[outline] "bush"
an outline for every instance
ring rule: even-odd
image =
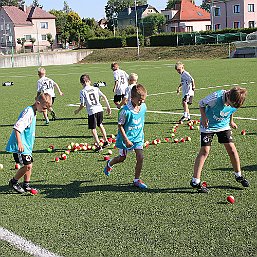
[[[126,39],[123,37],[112,37],[108,38],[94,38],[88,39],[87,43],[87,47],[90,49],[94,49],[111,48],[118,48],[126,46]]]

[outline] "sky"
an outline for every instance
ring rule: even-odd
[[[105,17],[105,11],[104,7],[105,7],[108,1],[109,0],[92,0],[94,1],[88,0],[66,0],[70,8],[74,11],[78,13],[81,18],[95,18],[96,20],[100,20],[100,19]],[[52,10],[50,9],[62,10],[63,6],[64,0],[39,0],[39,4],[43,5],[43,9],[47,11]],[[148,4],[149,4],[156,8],[159,12],[165,8],[167,4],[167,0],[148,0]],[[26,0],[26,5],[30,5],[34,1],[30,0]],[[200,0],[195,0],[196,4],[196,5],[200,5],[202,1]]]

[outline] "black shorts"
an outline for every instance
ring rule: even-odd
[[[31,155],[25,155],[17,153],[13,153],[13,155],[15,162],[20,164],[23,165],[28,165],[32,163],[33,161],[33,159]]]
[[[121,95],[114,95],[114,103],[119,102],[121,102],[122,98],[123,100],[124,94]]]
[[[182,102],[186,102],[188,105],[191,105],[193,101],[193,96],[186,95],[182,98]]]
[[[206,133],[202,132],[201,135],[201,146],[211,146],[212,141],[215,134],[216,134],[218,138],[218,142],[222,144],[226,143],[230,143],[233,142],[232,134],[231,130],[227,130],[223,131],[217,132]]]
[[[99,112],[97,113],[96,113],[92,115],[88,115],[88,128],[91,129],[95,129],[97,125],[98,127],[102,124],[103,120],[103,112]]]

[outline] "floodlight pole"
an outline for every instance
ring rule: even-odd
[[[136,4],[136,0],[135,1],[135,19],[136,31],[137,45],[137,56],[139,60],[139,54],[140,56],[139,49],[139,35],[138,26],[137,22],[138,24],[137,19],[138,21],[137,13]]]

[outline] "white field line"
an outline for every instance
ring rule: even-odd
[[[155,111],[147,110],[148,113],[162,114],[177,115],[181,115],[184,113],[180,112],[182,113],[177,112],[161,111]],[[233,116],[234,119],[243,120],[248,120],[257,121],[257,118],[251,118],[241,117],[237,117]],[[69,104],[66,106],[71,107],[76,107],[80,106],[80,103],[76,103],[78,104]],[[190,116],[193,116],[200,117],[200,114],[194,114],[190,113]],[[110,108],[113,110],[118,111],[118,109],[116,108]],[[102,107],[105,109],[106,109],[106,107]]]
[[[7,242],[13,245],[19,249],[33,256],[38,257],[61,257],[61,256],[54,254],[43,248],[32,243],[32,242],[25,239],[1,227],[0,228],[0,240],[6,241]]]
[[[150,113],[163,114],[178,115],[182,115],[183,113],[174,112],[162,111],[152,111],[148,110],[146,111]],[[203,90],[213,88],[227,87],[240,85],[238,84],[233,84],[231,85],[215,86],[211,86],[204,88],[199,88],[195,90]],[[257,121],[257,118],[253,118],[237,117],[234,116],[235,119],[244,120],[248,120]],[[148,96],[162,95],[165,94],[173,94],[178,92],[174,91],[172,92],[168,92],[153,94],[149,94]],[[79,103],[75,104],[69,104],[66,106],[73,107],[77,107],[81,104]],[[195,116],[200,117],[200,114],[194,114],[190,113],[191,116]],[[249,83],[244,82],[240,84],[244,85]],[[255,82],[249,82],[250,85],[251,84],[255,84]],[[117,108],[110,108],[113,110],[117,110]]]

